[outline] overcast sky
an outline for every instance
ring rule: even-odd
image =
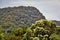
[[[40,12],[44,14],[43,15],[47,18],[45,19],[52,20],[59,20],[60,22],[60,0],[0,0],[0,8],[8,7],[19,6],[33,6],[37,8],[37,10],[38,8]]]

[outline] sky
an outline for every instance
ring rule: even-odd
[[[0,0],[0,8],[10,7],[19,6],[32,6],[37,8],[46,18],[46,19],[51,20],[56,20],[60,21],[60,0]]]

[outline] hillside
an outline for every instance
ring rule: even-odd
[[[37,20],[44,19],[45,19],[45,15],[44,17],[43,14],[40,12],[39,11],[37,8],[28,6],[29,7],[24,6],[20,6],[18,7],[12,7],[4,8],[0,9],[0,20],[7,22],[9,22],[13,23],[17,26],[24,26],[22,25],[27,26],[29,26]],[[0,23],[0,25],[1,25],[1,24]]]
[[[60,21],[53,20],[53,22],[56,22],[56,25],[59,26],[60,26]]]
[[[12,7],[4,8],[0,9],[0,40],[60,40],[59,36],[60,38],[60,27],[56,27],[56,25],[59,26],[60,25],[60,21],[52,20],[51,21],[47,20],[42,20],[40,19],[45,19],[45,17],[37,8],[28,6],[29,7],[23,6],[19,6],[21,7]],[[55,21],[56,23],[57,24],[54,23]],[[52,23],[52,21],[53,21],[53,22]],[[33,24],[32,25],[32,23],[33,23]]]

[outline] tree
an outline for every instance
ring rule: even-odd
[[[56,25],[55,23],[49,20],[39,20],[34,23],[36,24],[32,24],[30,28],[33,30],[34,29],[38,27],[42,27],[47,30],[49,30],[50,33],[53,33],[55,31]]]
[[[37,21],[33,24],[31,25],[30,29],[34,32],[34,36],[41,38],[45,40],[45,38],[48,40],[49,40],[50,35],[55,32],[56,24],[53,22],[49,20],[39,20]],[[47,39],[46,36],[46,35],[48,35]],[[42,36],[41,37],[41,35],[42,35]]]

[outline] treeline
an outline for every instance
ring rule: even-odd
[[[60,29],[56,28],[56,24],[53,22],[49,20],[39,20],[37,21],[29,27],[24,27],[26,26],[22,27],[18,27],[14,25],[16,24],[9,22],[0,21],[0,40],[60,40],[60,37],[57,32],[59,32],[56,30],[60,30]]]

